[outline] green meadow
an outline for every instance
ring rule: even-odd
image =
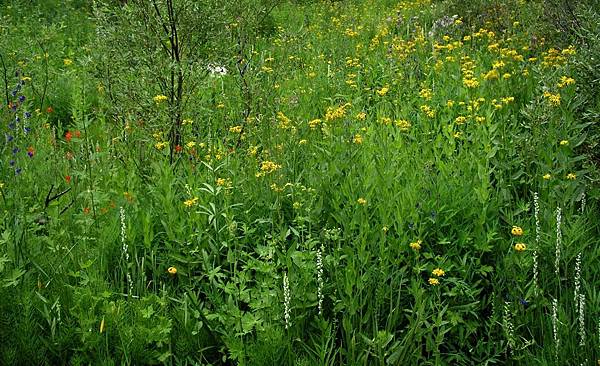
[[[465,3],[457,0],[64,0],[0,0],[0,365],[595,365],[600,364],[600,57],[600,7],[595,0],[477,0]]]

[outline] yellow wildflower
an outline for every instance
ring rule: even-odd
[[[566,178],[570,180],[575,180],[577,176],[576,175],[575,173],[571,173],[567,174]]]
[[[190,207],[196,205],[198,200],[198,197],[194,197],[190,199],[184,201],[184,205],[189,208]]]
[[[455,118],[455,123],[458,124],[464,124],[466,121],[466,117],[464,116],[460,116]]]
[[[63,64],[66,66],[69,66],[73,64],[73,61],[70,59],[66,58],[63,60]]]
[[[560,143],[561,146],[565,146],[569,145],[569,141],[567,140],[561,140]]]
[[[376,90],[376,93],[380,96],[384,96],[388,93],[389,89],[389,87],[385,86],[378,90]]]
[[[551,176],[549,173],[545,173],[547,174],[543,175],[543,179],[548,180],[552,177]]]
[[[170,274],[168,275],[175,276],[177,273],[177,268],[173,266],[172,266],[168,268],[167,271]]]
[[[167,101],[167,96],[163,95],[155,95],[157,96],[153,97],[153,101],[158,104],[159,103],[161,103]]]
[[[543,94],[552,106],[556,106],[560,105],[561,101],[561,97],[560,94],[553,94],[547,91]]]
[[[420,239],[415,242],[412,242],[409,244],[410,248],[416,251],[419,251],[421,249],[422,239],[421,241]]]
[[[363,138],[360,134],[356,134],[353,138],[353,143],[358,144],[362,144],[363,140]]]
[[[159,150],[161,150],[167,146],[169,144],[166,142],[158,142],[155,144],[155,148]]]
[[[233,126],[229,128],[229,132],[234,133],[241,133],[242,130],[242,126],[240,125],[236,125],[238,126]]]
[[[440,277],[445,275],[445,271],[444,270],[440,268],[437,268],[432,271],[432,273],[435,277],[436,276]]]
[[[412,125],[411,124],[410,122],[406,120],[401,119],[395,121],[395,125],[400,128],[401,131],[408,131]]]
[[[433,286],[439,285],[440,283],[438,279],[436,278],[429,278],[428,283]]]
[[[421,98],[426,99],[424,100],[429,100],[431,99],[433,94],[431,89],[427,88],[422,88],[424,89],[421,89],[419,94]]]
[[[309,126],[311,129],[315,129],[321,122],[321,119],[315,119],[308,122]]]
[[[511,234],[515,236],[522,236],[523,234],[523,229],[521,227],[517,226],[513,226],[511,230]]]
[[[525,251],[526,249],[526,245],[523,243],[518,243],[514,245],[514,249],[519,252]]]
[[[361,199],[360,197],[357,201],[357,203],[361,205],[365,205],[367,203],[366,199],[365,199],[361,197]]]
[[[572,78],[566,76],[562,76],[560,79],[560,81],[557,85],[558,88],[562,88],[566,86],[571,85],[575,83],[575,80]]]

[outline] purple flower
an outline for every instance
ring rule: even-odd
[[[11,165],[9,166],[14,166],[15,165],[15,161],[14,160],[10,160],[9,164]]]
[[[27,111],[24,113],[24,117],[28,119],[31,117],[31,113]]]
[[[21,103],[25,101],[26,97],[25,99],[25,96],[21,95],[22,96],[18,96],[20,97],[18,98]]]
[[[9,142],[13,141],[14,137],[11,135],[6,135],[7,139],[8,143]]]
[[[18,147],[16,147],[12,149],[12,151],[13,155],[17,154],[20,150]]]
[[[19,175],[21,173],[22,169],[20,168],[16,168],[15,171],[15,175]]]
[[[34,154],[33,151],[28,151],[27,153],[30,158],[32,158]]]
[[[24,127],[24,133],[26,133],[26,134],[30,132],[31,129],[28,127]]]

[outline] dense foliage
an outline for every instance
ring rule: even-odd
[[[597,91],[600,30],[595,2],[527,1],[438,1],[420,0],[390,1],[162,0],[29,2],[0,0],[0,365],[98,364],[245,365],[590,365],[600,362],[599,281],[600,235],[598,154],[600,105]]]

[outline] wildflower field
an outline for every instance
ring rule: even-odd
[[[463,2],[456,0],[62,0],[0,0],[0,365],[600,365],[600,43],[599,6],[596,0],[480,0]]]

